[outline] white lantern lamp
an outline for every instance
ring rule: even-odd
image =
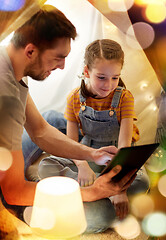
[[[66,177],[59,176],[61,177],[49,177],[42,180],[37,184],[34,202],[30,224],[30,226],[35,234],[39,235],[42,237],[52,239],[64,239],[74,237],[84,232],[87,226],[79,185],[77,181],[73,179]]]

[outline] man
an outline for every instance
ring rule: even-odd
[[[13,157],[13,164],[6,172],[0,183],[3,196],[7,203],[11,205],[26,206],[33,205],[34,196],[36,187],[36,182],[29,182],[24,179],[24,162],[21,144],[22,131],[24,126],[33,141],[43,150],[54,155],[63,157],[83,160],[85,159],[93,161],[98,164],[105,164],[118,150],[114,147],[106,147],[96,150],[80,144],[70,139],[55,128],[48,124],[37,110],[33,101],[28,92],[28,87],[22,79],[25,75],[39,81],[43,80],[50,75],[52,71],[58,68],[63,69],[65,64],[65,59],[68,55],[70,51],[70,41],[76,37],[76,29],[72,24],[60,11],[56,10],[48,12],[41,10],[16,31],[7,48],[0,48],[0,104],[0,146],[5,147],[10,150]],[[120,165],[104,176],[98,178],[93,185],[81,189],[82,199],[86,202],[91,202],[118,194],[122,191],[125,191],[130,185],[135,176],[133,171],[118,183],[114,184],[110,179],[121,170]],[[100,231],[105,230],[110,222],[111,217],[105,226],[100,227]]]

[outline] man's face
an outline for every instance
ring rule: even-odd
[[[70,43],[70,39],[68,38],[62,38],[58,40],[58,41],[55,48],[48,49],[41,53],[39,52],[38,56],[26,67],[24,72],[24,76],[29,76],[34,79],[39,81],[42,80],[43,80],[51,74],[51,70],[52,71],[58,68],[60,69],[64,69],[65,63],[65,59],[68,55],[71,49]]]

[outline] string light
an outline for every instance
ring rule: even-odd
[[[143,83],[141,83],[140,88],[141,90],[145,90],[148,86],[149,85],[145,82]]]
[[[149,111],[156,111],[157,109],[157,107],[155,101],[153,101],[148,107]],[[154,99],[152,96],[149,96],[148,99],[145,100],[150,101]]]
[[[157,106],[155,106],[157,105],[153,106],[153,111],[156,111],[157,110]]]
[[[152,101],[154,97],[153,97],[151,93],[147,93],[145,97],[145,100],[148,101]]]

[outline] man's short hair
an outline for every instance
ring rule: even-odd
[[[74,40],[77,35],[75,26],[70,22],[62,12],[55,8],[53,11],[40,10],[35,14],[26,22],[19,28],[16,30],[11,40],[11,41],[17,49],[18,48],[23,48],[29,43],[33,43],[36,47],[42,51],[51,47],[55,46],[56,42],[57,39],[62,38],[70,38]]]

